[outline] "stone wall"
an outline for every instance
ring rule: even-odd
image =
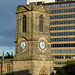
[[[30,61],[14,61],[13,64],[13,69],[14,75],[27,75],[25,74],[30,75],[36,75],[43,74],[50,75],[50,73],[54,70],[52,69],[53,65],[53,61],[42,61],[32,60]]]

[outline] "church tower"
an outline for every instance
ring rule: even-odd
[[[49,17],[50,15],[49,8],[45,7],[41,5],[36,5],[32,3],[33,4],[27,5],[22,5],[17,7],[17,13],[16,11],[17,17],[16,33],[15,49],[16,49],[15,53],[15,57],[14,59],[15,61],[13,63],[13,67],[14,65],[13,70],[16,72],[14,73],[19,72],[18,74],[19,75],[19,74],[22,75],[22,72],[21,74],[19,73],[23,71],[23,75],[24,75],[26,70],[28,70],[29,73],[26,75],[50,75],[50,74],[53,70],[53,63],[50,47],[51,46],[50,43],[50,36],[49,29],[50,31],[49,23],[50,25]]]

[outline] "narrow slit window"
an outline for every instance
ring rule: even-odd
[[[43,16],[42,14],[39,18],[39,32],[43,32],[43,27],[44,23],[43,20]]]
[[[7,67],[7,73],[10,73],[10,64],[8,64]]]
[[[23,15],[23,23],[22,28],[23,32],[26,32],[26,17],[27,16]]]

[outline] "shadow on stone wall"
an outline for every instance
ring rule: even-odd
[[[50,75],[55,75],[53,71]]]
[[[1,75],[31,75],[29,71],[30,70],[22,70],[24,71],[19,71],[11,73],[4,74],[0,74]]]

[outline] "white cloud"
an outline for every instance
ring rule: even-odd
[[[5,36],[0,36],[0,39],[3,39],[4,37]]]
[[[7,49],[14,49],[14,47],[10,47]]]
[[[2,54],[4,50],[4,54],[6,54],[8,52],[11,54],[12,51],[14,55],[15,53],[15,47],[11,47],[5,46],[0,46],[0,57]]]

